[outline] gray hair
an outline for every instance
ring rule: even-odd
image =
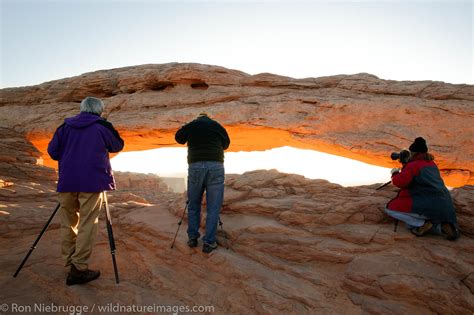
[[[101,115],[105,107],[103,102],[101,99],[93,97],[86,97],[81,103],[80,108],[81,112],[86,112]]]

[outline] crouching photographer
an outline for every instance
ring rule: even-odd
[[[389,216],[406,223],[414,235],[418,236],[422,236],[431,231],[435,232],[440,230],[441,234],[448,240],[456,240],[459,236],[459,231],[457,225],[456,215],[451,196],[442,179],[438,168],[434,161],[434,157],[429,153],[425,139],[418,137],[410,146],[409,151],[403,151],[398,154],[392,152],[392,159],[399,159],[403,166],[402,169],[392,169],[392,183],[397,187],[401,188],[397,196],[386,205],[385,211]]]

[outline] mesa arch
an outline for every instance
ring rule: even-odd
[[[268,149],[284,145],[321,151],[351,158],[381,166],[392,167],[399,165],[389,159],[390,153],[407,147],[415,137],[422,136],[426,138],[448,186],[474,185],[474,145],[472,140],[474,120],[474,86],[462,84],[457,85],[430,81],[397,81],[383,80],[369,74],[343,75],[316,78],[296,79],[270,74],[250,75],[239,71],[211,65],[169,63],[171,64],[146,65],[98,71],[28,87],[2,89],[0,103],[0,125],[22,133],[42,152],[44,165],[55,166],[46,154],[46,147],[56,127],[67,117],[77,113],[80,101],[87,96],[101,97],[106,103],[105,116],[113,122],[126,141],[126,152],[176,145],[173,133],[184,123],[192,119],[201,111],[206,111],[227,127],[232,140],[230,151],[248,151]]]

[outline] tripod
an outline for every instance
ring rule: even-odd
[[[178,227],[176,231],[174,236],[173,241],[170,248],[173,248],[175,243],[176,238],[183,220],[189,204],[189,200],[187,200],[186,203],[182,216],[179,222],[178,223]],[[223,224],[219,216],[219,224],[221,228],[223,235],[224,233],[224,238],[226,238],[226,249],[229,249],[228,245],[228,241],[225,233],[223,229]]]
[[[111,251],[112,260],[116,282],[118,285],[119,281],[119,276],[116,261],[115,254],[116,248],[114,239],[113,234],[111,218],[110,212],[107,199],[106,193],[104,190],[103,195],[103,196],[105,204],[106,216],[107,229],[108,233],[109,243]]]
[[[44,233],[52,220],[54,217],[60,206],[59,202],[56,207],[46,224],[43,228],[39,235],[31,247],[29,251],[21,263],[13,276],[15,279],[23,267],[29,257],[35,248]]]
[[[176,238],[179,231],[180,227],[182,223],[188,206],[189,202],[189,200],[187,200],[186,203],[182,216],[179,222],[178,223],[178,227],[174,236],[174,238],[170,248],[173,248],[175,243]]]
[[[389,181],[385,183],[376,188],[376,190],[380,190],[385,187],[389,185],[389,183],[390,185],[392,181]]]
[[[225,231],[224,233],[223,224],[219,216],[219,224],[221,228],[221,230],[225,239],[226,239],[226,249],[229,249],[228,242],[229,244]]]
[[[110,217],[110,213],[107,201],[106,193],[104,190],[103,196],[105,203],[107,223],[107,228],[109,239],[109,243],[110,245],[114,268],[115,273],[116,283],[119,283],[118,273],[115,258],[115,243],[113,237],[112,225]],[[48,227],[61,205],[58,203],[52,214],[40,233],[21,263],[13,276],[16,278],[26,262],[30,256]],[[101,206],[102,208],[102,203]]]
[[[392,183],[391,179],[390,181],[387,182],[383,184],[376,188],[376,190],[380,190]],[[398,228],[399,221],[398,219],[394,219],[394,232],[397,232],[397,228]]]

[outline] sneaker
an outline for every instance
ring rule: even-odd
[[[198,246],[198,239],[196,238],[190,238],[187,243],[189,247],[193,248]]]
[[[78,284],[83,284],[91,281],[97,279],[100,275],[100,271],[96,271],[87,269],[88,270],[82,271],[78,270],[74,265],[71,265],[71,268],[67,278],[66,283],[68,286]]]
[[[460,236],[459,230],[458,230],[454,224],[450,223],[442,223],[441,226],[441,232],[445,239],[452,241],[453,241],[459,238]]]
[[[218,248],[217,243],[210,244],[204,243],[202,251],[205,253],[209,253]]]
[[[414,235],[418,236],[422,236],[429,232],[433,226],[433,225],[430,220],[429,222],[427,219],[423,225],[423,226],[412,229],[411,231]]]

